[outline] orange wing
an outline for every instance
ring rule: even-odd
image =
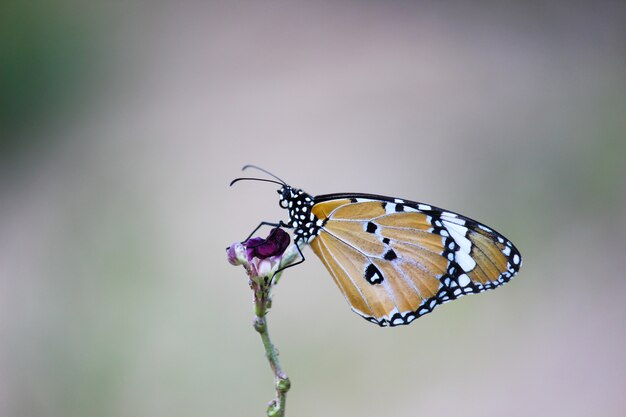
[[[313,250],[327,268],[354,311],[368,320],[381,326],[407,324],[419,317],[432,311],[436,306],[466,294],[482,292],[508,282],[518,271],[522,261],[519,253],[510,241],[486,226],[457,214],[419,203],[376,196],[344,198],[328,198],[334,196],[321,196],[311,210],[323,223],[322,230],[310,243]]]

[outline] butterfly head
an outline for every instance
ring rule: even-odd
[[[319,234],[324,223],[313,214],[312,210],[315,203],[313,197],[309,194],[300,189],[292,187],[275,175],[264,169],[253,165],[245,165],[242,170],[253,168],[261,171],[273,177],[275,179],[247,177],[236,178],[230,184],[231,186],[237,182],[244,180],[249,180],[273,183],[281,186],[277,191],[279,195],[279,206],[289,211],[289,221],[285,226],[294,230],[295,241],[300,241],[309,242]]]
[[[290,186],[285,184],[278,190],[277,191],[280,197],[279,198],[279,204],[281,208],[287,209],[289,206],[289,202],[294,200],[293,199],[293,190]]]
[[[295,240],[300,240],[309,241],[317,235],[322,224],[318,218],[313,214],[312,209],[314,204],[313,197],[301,189],[294,188],[285,184],[278,190],[279,198],[279,205],[283,208],[288,210],[289,214],[289,219],[288,226],[294,229]]]

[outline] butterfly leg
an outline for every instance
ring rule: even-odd
[[[243,243],[250,239],[262,226],[283,227],[287,228],[291,228],[292,227],[288,225],[283,222],[284,221],[280,221],[277,223],[267,222],[263,221],[249,234],[247,238],[242,241],[242,243]]]
[[[294,243],[299,254],[301,258],[298,262],[292,263],[283,267],[278,269],[274,274],[274,276],[279,273],[286,269],[300,264],[304,262],[305,258],[301,250],[299,245],[296,243]]]

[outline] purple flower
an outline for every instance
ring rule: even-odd
[[[282,255],[289,245],[290,241],[290,237],[288,233],[279,228],[273,228],[266,240],[265,239],[258,237],[250,239],[243,244],[246,246],[246,252],[249,259],[251,262],[252,258],[265,259],[275,256]]]
[[[252,279],[271,276],[279,267],[284,257],[285,252],[290,243],[290,235],[280,228],[273,228],[266,239],[257,237],[247,240],[246,242],[233,244],[227,251],[228,261],[234,265],[244,265]],[[291,254],[286,256],[291,260]]]

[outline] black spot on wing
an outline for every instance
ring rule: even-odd
[[[367,282],[373,285],[375,284],[379,284],[383,282],[383,277],[381,272],[380,271],[374,264],[370,263],[366,268],[364,274],[364,276]]]
[[[378,226],[372,222],[368,222],[366,227],[366,231],[369,233],[375,233],[376,229],[377,231]]]
[[[385,260],[391,261],[397,258],[397,254],[392,250],[394,249],[390,249],[385,253],[384,258]]]

